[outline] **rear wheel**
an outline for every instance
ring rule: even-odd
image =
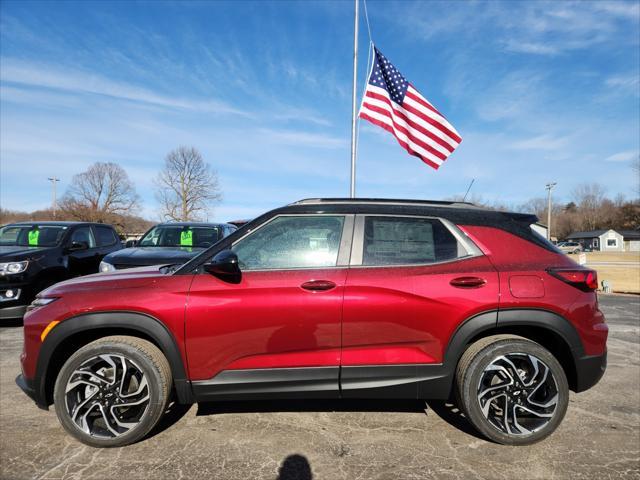
[[[111,336],[97,340],[82,347],[69,358],[60,371],[54,387],[54,400],[56,413],[63,427],[81,442],[94,447],[118,447],[132,443],[144,437],[156,424],[166,409],[172,382],[169,364],[160,350],[149,342],[135,337]]]
[[[505,335],[485,338],[470,346],[459,362],[456,377],[458,397],[461,408],[475,428],[491,440],[508,445],[526,445],[542,440],[553,432],[561,422],[566,412],[569,395],[568,383],[563,368],[550,352],[537,343],[517,336]]]

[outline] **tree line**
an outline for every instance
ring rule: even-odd
[[[142,207],[141,200],[132,181],[124,168],[113,162],[95,162],[84,172],[74,175],[68,188],[58,203],[57,212],[47,209],[29,213],[4,210],[0,209],[0,223],[23,220],[68,220],[87,221],[112,224],[122,232],[143,232],[154,223],[142,218],[138,215]],[[212,204],[222,198],[217,174],[203,158],[202,154],[194,147],[181,146],[166,154],[163,168],[154,179],[155,196],[160,206],[160,214],[164,220],[175,221],[193,221],[205,219],[212,211]]]
[[[84,172],[73,176],[71,183],[60,201],[56,219],[99,222],[113,224],[122,232],[142,232],[149,228],[153,222],[140,217],[141,201],[134,184],[122,167],[114,163],[96,162]],[[194,147],[181,146],[168,153],[164,160],[164,166],[154,179],[155,195],[163,220],[192,221],[204,219],[211,213],[213,204],[222,198],[217,174]],[[577,186],[570,194],[570,201],[565,203],[552,202],[551,235],[561,240],[566,238],[571,232],[602,229],[631,230],[640,228],[640,191],[637,198],[630,200],[621,195],[611,198],[606,195],[606,189],[598,183],[590,183]],[[534,213],[545,223],[547,218],[547,199],[542,197],[532,199],[522,204],[514,205],[486,202],[480,196],[472,195],[470,202],[494,209]],[[54,220],[53,210],[48,209],[27,213],[0,209],[0,223],[24,220]],[[636,167],[633,173],[640,173]],[[458,196],[452,200],[462,200]]]

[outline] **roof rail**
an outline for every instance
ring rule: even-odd
[[[290,205],[328,204],[383,204],[418,205],[423,206],[430,205],[444,207],[469,208],[481,209],[483,208],[469,202],[434,200],[402,199],[374,198],[308,198],[294,202]]]

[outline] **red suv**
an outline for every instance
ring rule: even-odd
[[[491,211],[464,203],[397,200],[310,199],[273,210],[252,221],[182,266],[145,267],[89,276],[60,283],[39,294],[24,318],[25,343],[18,385],[44,409],[53,403],[60,421],[67,431],[87,445],[108,447],[128,444],[143,438],[162,416],[172,395],[179,402],[276,398],[399,398],[440,399],[456,398],[469,421],[486,437],[502,444],[521,445],[541,440],[556,429],[566,412],[570,390],[581,392],[597,383],[605,371],[607,326],[598,306],[596,273],[578,265],[529,228],[537,219],[532,215]]]

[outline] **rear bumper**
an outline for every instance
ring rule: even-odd
[[[576,361],[576,392],[582,392],[596,385],[604,375],[607,365],[607,350],[601,355],[580,357]]]

